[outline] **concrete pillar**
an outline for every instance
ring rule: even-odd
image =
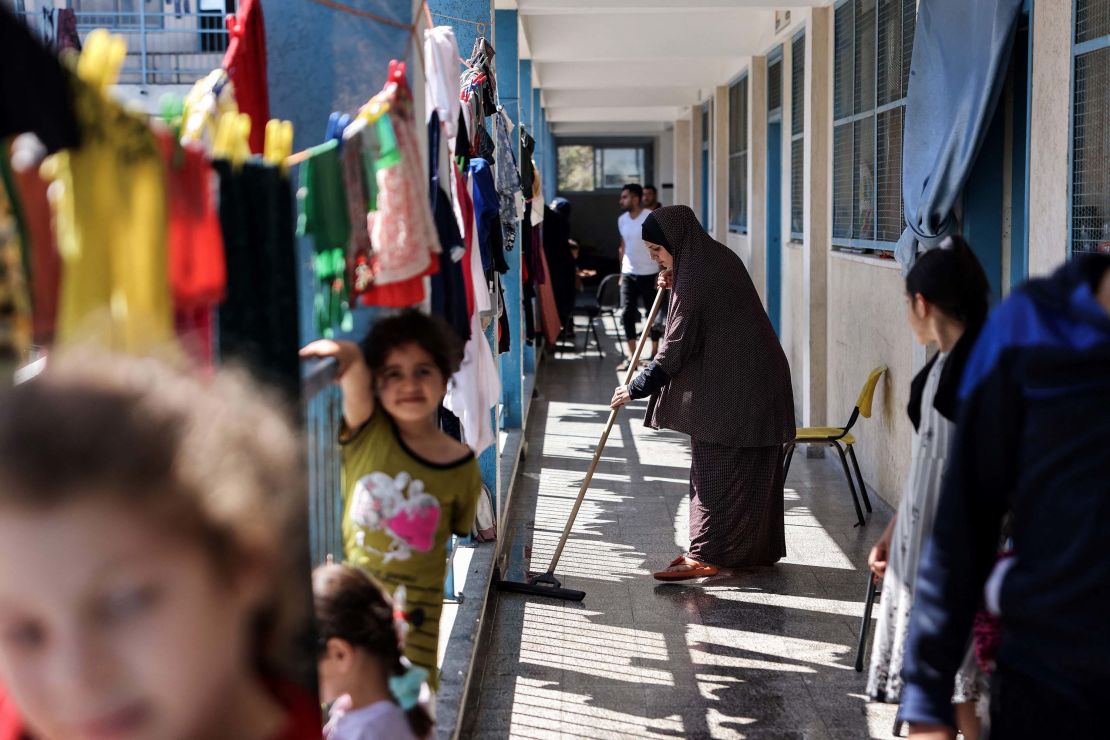
[[[803,190],[804,282],[803,294],[807,297],[808,317],[805,327],[809,361],[805,363],[800,416],[804,426],[823,424],[828,417],[828,352],[826,327],[828,298],[828,263],[830,251],[832,215],[832,176],[833,10],[829,7],[812,9],[811,21],[806,30],[805,100],[803,157],[806,183]]]
[[[505,412],[504,423],[507,428],[523,428],[523,347],[525,338],[522,305],[521,241],[518,233],[515,244],[505,255],[510,270],[501,277],[504,293],[510,333],[510,351],[500,356],[501,374]],[[516,122],[520,118],[519,92],[518,15],[516,10],[495,10],[494,42],[497,53],[495,60],[499,100],[510,120]],[[497,161],[495,167],[511,167],[513,163]],[[515,137],[516,158],[519,162],[519,137]]]
[[[711,159],[713,166],[712,181],[715,185],[713,190],[714,204],[714,222],[712,226],[715,238],[722,243],[728,244],[728,203],[729,193],[728,170],[728,137],[729,133],[728,86],[718,86],[715,90],[713,109],[713,140],[711,144]]]
[[[1032,80],[1030,134],[1030,168],[1028,264],[1030,277],[1050,273],[1068,258],[1067,249],[1069,228],[1068,209],[1070,145],[1067,113],[1071,108],[1071,87],[1068,83],[1072,75],[1071,43],[1073,31],[1073,2],[1037,2],[1032,13]]]
[[[749,269],[753,282],[766,305],[766,192],[767,100],[767,57],[752,57],[749,78],[749,126],[748,159],[749,202],[748,225],[751,253]]]
[[[675,120],[674,129],[674,170],[673,174],[674,184],[674,205],[690,205],[692,201],[691,182],[691,158],[692,154],[691,139],[691,123],[689,118]]]

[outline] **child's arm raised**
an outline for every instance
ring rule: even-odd
[[[357,344],[349,341],[337,341],[324,339],[315,341],[300,350],[300,357],[335,358],[337,365],[337,381],[340,385],[343,397],[343,408],[344,418],[349,429],[356,430],[368,421],[374,412],[374,401],[371,371],[366,364],[361,351]]]

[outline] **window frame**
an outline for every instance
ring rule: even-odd
[[[904,15],[906,2],[914,2],[915,30],[916,24],[917,0],[894,0],[900,3],[899,18],[902,23],[902,69],[897,70],[905,86],[900,98],[879,105],[879,66],[880,0],[873,0],[875,14],[873,35],[870,41],[873,47],[873,58],[871,107],[861,112],[854,112],[857,76],[857,42],[858,24],[855,7],[852,11],[852,72],[851,76],[853,113],[836,118],[838,65],[835,15],[847,4],[855,4],[858,0],[837,0],[833,4],[833,92],[832,154],[834,175],[831,184],[834,224],[831,237],[831,245],[834,250],[841,248],[887,253],[893,253],[898,241],[878,240],[879,220],[878,206],[879,196],[879,120],[881,115],[900,108],[904,110],[908,99],[908,84],[905,84],[906,53]],[[837,197],[836,158],[836,130],[848,125],[852,126],[853,142],[856,138],[854,125],[869,118],[872,122],[871,129],[872,170],[871,175],[872,231],[876,237],[872,239],[836,236],[835,220]],[[855,191],[856,173],[852,172],[852,205],[853,233],[858,201]],[[904,222],[904,202],[901,197],[901,182],[898,190],[901,215]],[[855,147],[854,142],[852,168],[855,169]],[[902,133],[904,142],[904,114],[902,120]],[[912,40],[908,49],[912,56]]]
[[[642,180],[638,183],[642,186],[653,182],[654,168],[655,140],[644,137],[565,137],[555,139],[556,192],[560,194],[619,194],[624,187],[601,187],[603,171],[598,169],[597,151],[601,150],[614,149],[639,149],[643,157]],[[594,150],[594,188],[589,190],[565,190],[559,187],[561,179],[559,149],[571,146],[588,146]]]
[[[727,158],[728,156],[728,190],[729,198],[728,229],[729,233],[745,235],[749,233],[750,197],[750,180],[748,176],[749,162],[750,114],[750,70],[745,70],[728,84],[729,93],[728,97],[729,107],[728,130],[729,136]],[[743,95],[744,120],[739,122],[743,135],[738,149],[733,151],[732,132],[733,128],[732,91],[736,87]],[[734,220],[731,204],[734,183],[731,176],[733,160],[743,158],[742,192],[741,211],[735,218],[742,220]]]

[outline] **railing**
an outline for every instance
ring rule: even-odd
[[[330,554],[337,562],[343,559],[343,546],[341,524],[343,503],[341,488],[341,452],[336,440],[342,416],[341,393],[335,383],[336,364],[333,359],[306,362],[302,379],[302,392],[308,462],[309,530],[310,549],[313,565],[324,563]]]
[[[228,44],[225,16],[235,12],[238,0],[173,0],[171,12],[153,12],[147,9],[148,3],[159,9],[170,7],[169,2],[142,0],[16,0],[15,7],[18,14],[45,39],[54,40],[58,31],[59,12],[69,5],[73,7],[78,36],[83,40],[93,28],[105,28],[124,37],[129,49],[119,79],[119,84],[152,85],[191,84],[219,66]]]

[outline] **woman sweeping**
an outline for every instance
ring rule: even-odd
[[[705,232],[688,206],[672,206],[653,211],[643,225],[643,238],[654,260],[664,268],[658,285],[671,288],[670,307],[662,348],[652,362],[629,385],[616,388],[611,404],[612,409],[650,395],[645,425],[690,434],[692,443],[690,486],[690,548],[654,577],[659,580],[683,580],[715,575],[719,569],[771,564],[785,556],[783,444],[794,438],[795,426],[791,381],[787,360],[750,277],[739,257]]]

